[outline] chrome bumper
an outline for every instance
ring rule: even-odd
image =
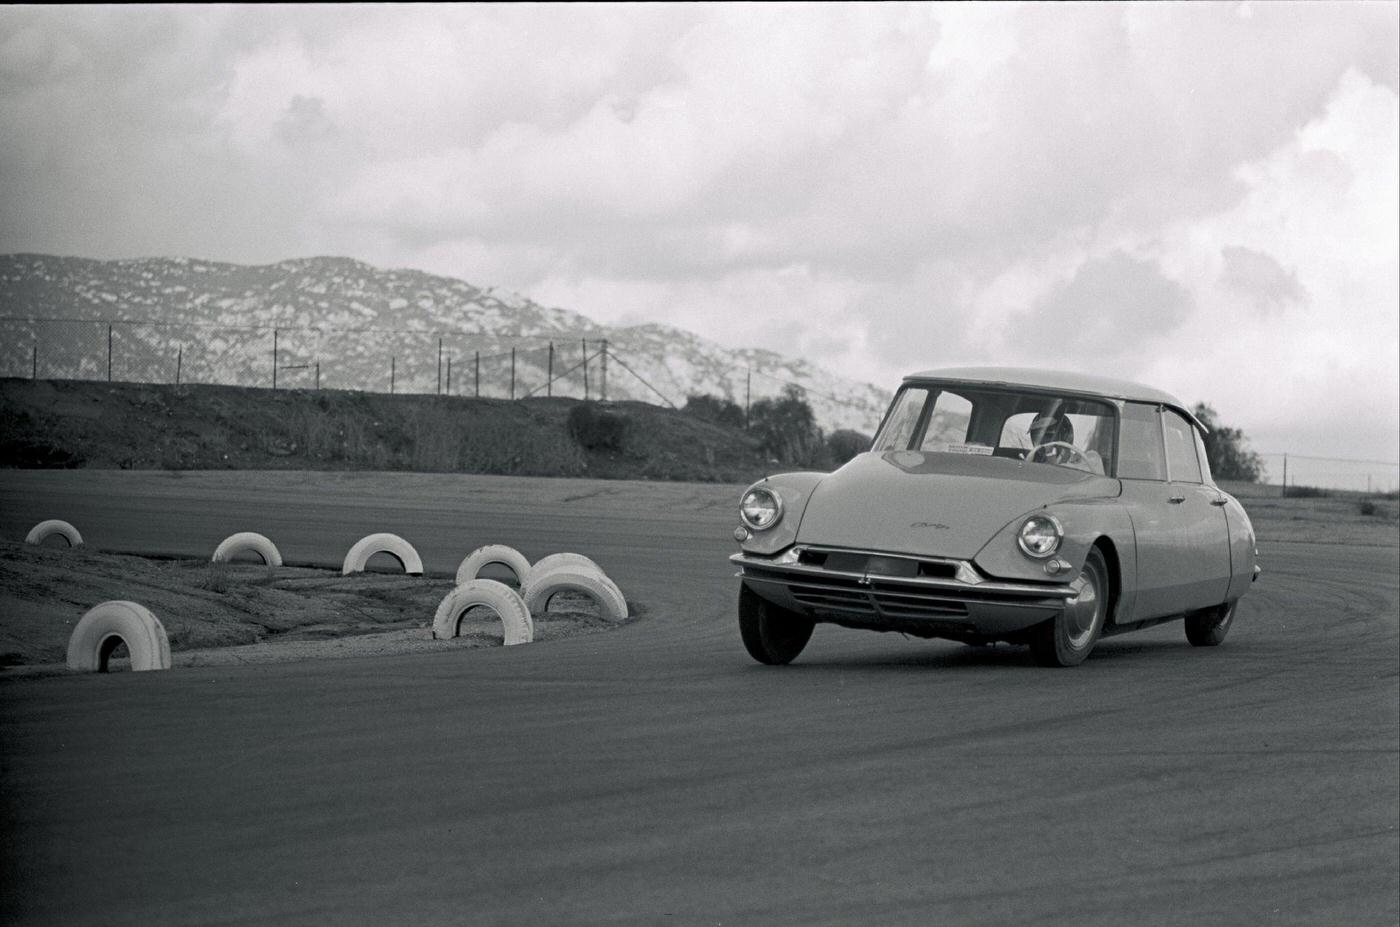
[[[1074,594],[1067,584],[1039,584],[986,580],[966,561],[955,562],[955,578],[910,577],[850,572],[740,553],[729,557],[739,568],[738,576],[753,592],[779,606],[823,621],[852,627],[899,631],[925,637],[977,638],[1004,635],[1029,628],[1057,614]]]

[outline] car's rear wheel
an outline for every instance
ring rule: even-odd
[[[1185,628],[1187,639],[1192,646],[1202,647],[1219,645],[1226,637],[1232,624],[1238,600],[1188,615],[1185,620]]]
[[[809,641],[814,629],[814,621],[780,607],[761,598],[746,585],[741,585],[738,606],[739,623],[742,640],[749,654],[758,662],[770,665],[783,665],[789,663],[799,655]]]
[[[1102,631],[1107,615],[1111,590],[1109,572],[1102,554],[1096,546],[1090,550],[1081,574],[1070,584],[1076,595],[1068,601],[1059,615],[1035,628],[1030,639],[1032,653],[1039,665],[1064,667],[1077,665],[1085,660],[1093,649]]]

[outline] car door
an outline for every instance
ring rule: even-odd
[[[1218,604],[1224,601],[1230,576],[1230,549],[1224,495],[1204,481],[1190,422],[1174,410],[1137,403],[1125,403],[1120,450],[1120,476],[1124,489],[1122,498],[1133,521],[1137,550],[1137,593],[1133,611],[1135,620],[1166,616]]]

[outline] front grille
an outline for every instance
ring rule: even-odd
[[[821,567],[828,570],[859,574],[870,573],[896,577],[917,577],[951,579],[957,575],[956,563],[938,560],[921,560],[916,558],[843,551],[830,551],[810,548],[802,550],[798,562],[803,565]]]
[[[825,577],[818,580],[789,577],[784,582],[795,601],[817,611],[871,618],[893,618],[928,619],[965,617],[968,612],[965,603],[938,591],[906,586],[902,587],[872,579],[868,584],[844,577]]]

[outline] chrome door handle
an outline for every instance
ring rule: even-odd
[[[1172,504],[1179,504],[1184,502],[1186,498],[1184,495],[1170,497],[1167,501]]]
[[[1210,505],[1221,507],[1227,505],[1229,500],[1224,498],[1217,498],[1210,501]]]

